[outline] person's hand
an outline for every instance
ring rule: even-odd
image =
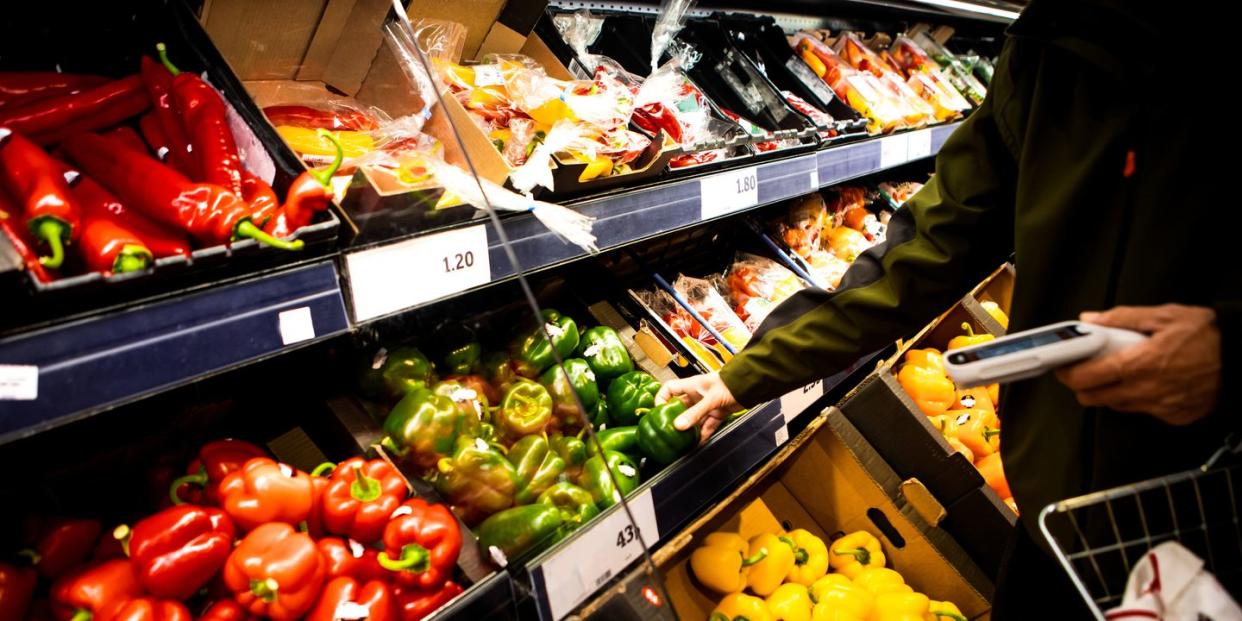
[[[656,403],[663,403],[673,398],[679,398],[689,406],[673,423],[678,430],[686,430],[701,422],[700,441],[705,442],[729,415],[742,409],[717,373],[710,373],[666,382],[656,396]]]
[[[1221,337],[1215,322],[1215,311],[1209,308],[1167,304],[1153,307],[1117,307],[1101,313],[1082,313],[1080,320],[1093,324],[1127,329],[1148,334],[1150,338],[1146,341],[1106,356],[1088,360],[1057,370],[1056,376],[1075,392],[1079,403],[1085,406],[1103,406],[1117,411],[1146,413],[1172,425],[1188,425],[1208,415],[1216,405],[1221,388]]]

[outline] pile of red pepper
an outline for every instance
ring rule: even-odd
[[[230,438],[204,444],[184,476],[172,482],[169,507],[105,535],[98,520],[56,520],[30,534],[16,562],[0,562],[0,621],[31,619],[65,621],[242,621],[265,618],[275,621],[357,619],[376,621],[416,621],[425,617],[464,590],[452,577],[463,539],[457,520],[445,506],[410,497],[405,479],[386,461],[354,458],[307,473],[271,459],[261,447]]]
[[[269,184],[246,168],[239,155],[222,96],[198,75],[179,71],[168,59],[162,44],[157,47],[162,63],[143,56],[139,73],[115,81],[101,76],[30,72],[0,73],[0,230],[21,255],[31,276],[43,283],[80,271],[115,273],[145,270],[161,257],[189,254],[193,248],[220,245],[247,238],[285,250],[299,250],[304,242],[288,239],[330,204],[332,197],[328,183],[341,158],[324,171],[307,171],[293,182],[282,204]]]

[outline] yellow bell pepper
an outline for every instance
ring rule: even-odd
[[[884,568],[886,560],[879,541],[872,535],[865,531],[857,531],[832,542],[830,549],[829,562],[834,571],[840,573],[853,580],[867,567]]]
[[[957,397],[954,383],[948,377],[943,370],[937,370],[933,368],[906,364],[897,373],[898,382],[925,415],[932,416],[942,414],[956,403]]]
[[[955,349],[987,342],[994,340],[995,336],[988,334],[975,334],[971,325],[967,322],[963,322],[960,327],[967,333],[953,338],[948,343],[947,349]]]
[[[563,120],[577,123],[578,119],[571,108],[562,99],[549,99],[535,108],[528,111],[529,116],[537,122],[546,124],[550,126]]]
[[[827,573],[828,563],[828,553],[827,548],[823,540],[804,529],[797,529],[788,533],[789,538],[794,542],[794,552],[795,564],[790,570],[787,577],[788,581],[800,584],[808,587]]]
[[[763,597],[770,595],[784,580],[795,563],[794,543],[788,536],[765,533],[751,538],[749,542],[749,554],[753,557],[766,551],[765,555],[749,569],[746,580],[752,592]]]
[[[763,599],[745,594],[736,593],[727,595],[720,601],[709,617],[709,621],[774,621]]]
[[[876,566],[863,568],[854,580],[855,585],[869,591],[876,596],[888,593],[912,593],[913,589],[904,583],[904,578],[897,572],[891,569]]]
[[[583,157],[578,157],[579,161],[583,161],[587,164],[578,177],[578,182],[584,182],[602,176],[608,176],[611,172],[613,168],[613,161],[608,157],[604,155],[598,155],[592,159],[588,159]]]
[[[884,593],[876,596],[875,607],[872,612],[871,621],[924,621],[929,609],[929,599],[925,594],[913,593]]]
[[[329,138],[319,135],[318,130],[282,125],[276,127],[277,132],[293,151],[299,154],[308,155],[334,156],[337,148]],[[359,157],[373,150],[375,146],[373,137],[367,132],[343,130],[329,132],[339,143],[345,158]]]
[[[1008,328],[1009,319],[1005,312],[1001,309],[997,303],[989,300],[981,302],[981,307],[999,323],[1002,328]]]
[[[786,583],[777,588],[773,593],[766,598],[767,607],[774,621],[811,621],[813,603],[810,597],[806,586],[794,583]]]
[[[928,611],[925,617],[925,621],[968,621],[955,604],[945,601],[933,601],[930,602]]]
[[[874,595],[869,591],[852,583],[850,579],[841,574],[833,573],[824,576],[815,582],[809,589],[809,593],[815,605],[812,611],[812,621],[833,621],[864,620],[869,615],[874,603]]]
[[[741,536],[735,533],[718,532],[710,534],[704,539],[704,543],[692,553],[690,564],[693,574],[705,587],[722,594],[735,593],[744,590],[748,568],[767,557],[767,551],[747,557],[748,544]]]

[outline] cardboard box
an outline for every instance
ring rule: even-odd
[[[962,301],[963,307],[993,334],[1002,335],[1006,333],[1006,328],[1002,326],[980,305],[984,302],[995,302],[1007,316],[1011,313],[1013,291],[1016,275],[1014,265],[1007,263],[999,268],[966,296]]]

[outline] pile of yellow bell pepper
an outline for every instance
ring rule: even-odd
[[[885,567],[886,559],[878,538],[865,531],[854,532],[828,543],[807,530],[798,529],[785,533],[763,533],[746,540],[736,533],[719,532],[708,535],[691,556],[690,569],[700,585],[724,596],[709,616],[709,621],[967,621],[957,606],[949,602],[931,600],[905,583],[900,573]]]

